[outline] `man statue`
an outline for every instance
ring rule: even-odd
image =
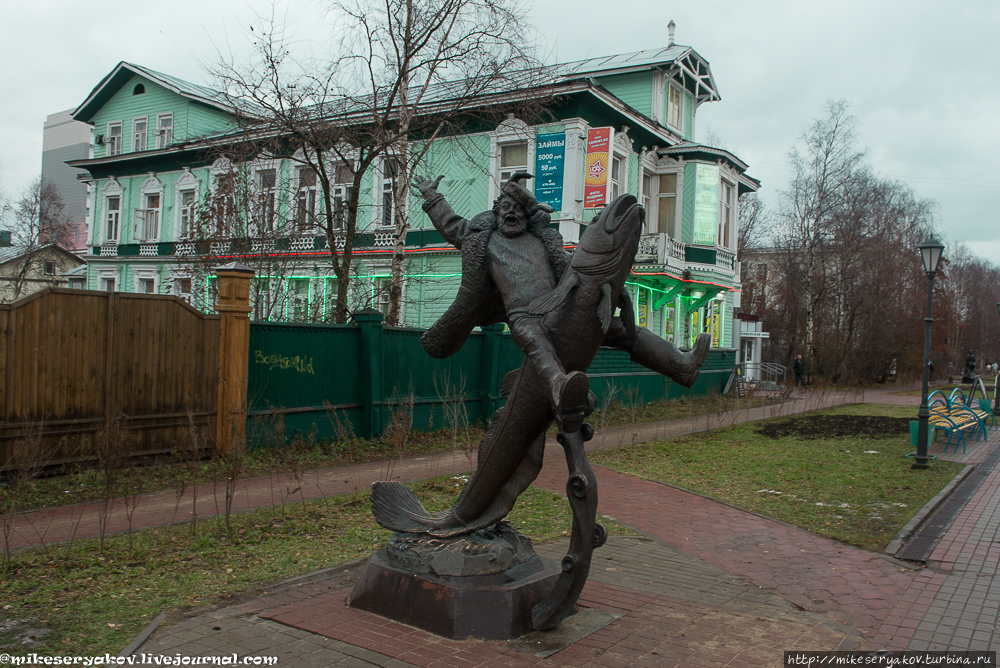
[[[560,428],[567,433],[579,428],[586,413],[589,390],[586,374],[578,371],[566,374],[540,316],[527,309],[534,300],[554,290],[569,260],[560,233],[549,228],[551,208],[536,201],[535,197],[518,182],[532,175],[518,172],[501,187],[501,193],[491,209],[468,220],[457,214],[437,189],[443,178],[415,177],[414,185],[426,200],[422,207],[444,239],[462,251],[462,281],[455,301],[422,338],[423,346],[432,357],[443,358],[459,351],[474,327],[507,322],[516,345],[527,355],[549,384],[549,401]],[[693,385],[710,346],[710,335],[700,334],[692,351],[683,354],[671,343],[640,327],[615,317],[605,337],[604,344],[629,352],[631,360],[669,377],[687,388]],[[623,317],[635,319],[630,312]]]

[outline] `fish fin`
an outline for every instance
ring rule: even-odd
[[[434,524],[435,517],[428,513],[411,490],[401,483],[393,481],[377,481],[372,483],[371,490],[371,498],[372,512],[377,522],[383,527],[393,531],[411,532],[422,532]]]
[[[525,310],[532,315],[545,315],[559,306],[564,303],[571,290],[579,285],[580,281],[579,275],[574,272],[565,274],[559,284],[551,291],[537,298],[531,302]]]
[[[613,312],[611,293],[611,287],[609,283],[604,283],[601,288],[602,297],[598,307],[598,316],[600,320],[603,334],[606,334],[610,326],[612,320]]]
[[[628,334],[630,340],[634,340],[636,335],[636,315],[631,296],[624,286],[619,296],[618,305],[620,309],[620,318]]]
[[[516,381],[520,368],[507,372],[502,380],[500,390],[500,395],[503,399],[509,397]]]

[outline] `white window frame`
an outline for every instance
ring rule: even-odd
[[[348,213],[347,206],[351,196],[353,185],[353,167],[344,162],[334,162],[331,167],[335,182],[332,186],[333,224],[334,229],[341,230],[346,226]],[[350,180],[342,180],[342,175],[344,179],[350,178]]]
[[[113,281],[113,292],[118,292],[121,284],[119,278],[119,270],[116,268],[98,268],[95,273],[97,281],[98,289],[102,291],[108,291],[107,281]]]
[[[609,177],[608,181],[609,203],[622,194],[628,191],[629,158],[631,151],[631,140],[627,135],[628,127],[622,126],[621,130],[614,132],[611,155],[609,157]],[[617,160],[618,174],[615,179],[615,166]]]
[[[528,148],[529,142],[525,139],[524,141],[506,142],[498,144],[498,169],[496,177],[498,183],[502,184],[506,182],[517,172],[529,172],[527,161]],[[511,148],[518,146],[523,146],[525,153],[525,164],[519,165],[503,165],[503,157],[504,149]]]
[[[659,172],[655,174],[656,182],[657,200],[656,219],[658,233],[667,235],[669,238],[679,240],[680,234],[680,227],[678,223],[681,219],[681,213],[680,209],[682,197],[681,195],[682,185],[683,169],[670,169]],[[659,229],[659,220],[660,208],[663,206],[674,206],[674,217],[673,222],[674,230],[664,229]],[[675,190],[673,195],[660,193],[660,177],[675,174]],[[671,201],[665,204],[665,200]]]
[[[189,265],[185,267],[170,268],[170,281],[169,294],[176,296],[190,305],[194,306],[195,302],[195,297],[197,290],[195,273]],[[185,280],[189,281],[191,290],[187,293],[182,292],[181,287],[181,282]]]
[[[730,240],[732,236],[734,219],[733,215],[736,209],[734,200],[734,196],[737,190],[737,185],[724,177],[720,178],[719,193],[719,212],[717,226],[717,245],[730,250]],[[726,197],[727,188],[729,188],[729,198]]]
[[[314,287],[313,286],[313,279],[306,277],[287,278],[287,285],[285,291],[285,320],[296,322],[309,322],[311,318]],[[305,292],[304,296],[292,288],[293,285],[298,286],[305,284]]]
[[[187,239],[195,236],[196,231],[198,200],[201,182],[198,178],[193,175],[188,167],[184,167],[184,173],[175,183],[175,203],[174,207],[175,239]],[[193,194],[193,203],[188,206],[184,206],[184,198],[185,194]],[[183,228],[187,222],[188,227],[187,231]]]
[[[158,242],[162,234],[162,218],[164,186],[151,172],[140,188],[140,207],[135,209],[134,214],[133,240],[140,243],[151,243]],[[157,204],[154,208],[150,206],[150,197],[157,197]]]
[[[173,115],[171,111],[170,113],[157,114],[156,141],[156,149],[162,149],[169,147],[173,142]],[[170,120],[170,125],[168,129],[162,126],[163,120]]]
[[[490,176],[488,201],[492,203],[500,194],[500,188],[504,182],[500,180],[501,170],[501,158],[502,146],[525,142],[527,146],[527,171],[531,172],[535,159],[535,129],[523,121],[510,114],[490,135]],[[532,193],[534,189],[534,178],[520,184]]]
[[[314,229],[316,225],[317,207],[319,199],[318,192],[318,184],[319,176],[312,167],[306,164],[295,164],[294,173],[295,197],[294,201],[295,211],[294,217],[296,230],[303,231]],[[304,185],[302,175],[309,172],[313,174],[314,180],[311,185]]]
[[[666,124],[679,132],[683,131],[685,97],[682,89],[671,81],[668,90],[668,96]]]
[[[399,161],[398,155],[385,155],[378,163],[376,181],[381,187],[374,190],[373,194],[375,198],[373,210],[373,227],[386,230],[395,228],[395,195],[394,190],[397,177],[386,178],[385,167],[390,161]],[[397,163],[396,171],[398,176],[399,168]],[[404,208],[407,203],[403,201]],[[387,211],[387,202],[389,207]]]
[[[122,214],[125,197],[123,189],[118,181],[112,178],[103,189],[103,204],[100,230],[94,234],[100,237],[101,244],[120,244],[122,232]],[[113,198],[117,198],[118,202],[117,214],[112,219],[108,201]],[[115,235],[109,235],[109,225],[113,221]]]
[[[104,140],[106,148],[105,155],[109,157],[122,154],[123,134],[123,121],[116,121],[107,123],[107,132]],[[112,132],[113,129],[117,129],[117,134]]]
[[[140,294],[159,294],[160,282],[159,272],[155,269],[137,268],[133,268],[133,293]],[[147,293],[143,290],[139,290],[141,282],[150,280],[153,281],[153,292]]]
[[[132,119],[132,139],[131,152],[138,152],[145,151],[148,143],[149,128],[148,125],[148,116],[141,116]],[[142,124],[142,131],[137,130],[140,123]]]
[[[232,162],[227,158],[218,158],[210,168],[210,180],[209,185],[213,206],[219,189],[219,182],[226,177],[237,178],[236,170],[232,169]],[[222,211],[224,218],[215,220],[215,229],[207,231],[209,235],[224,237],[228,237],[232,234],[236,216],[236,207],[235,194],[231,194],[231,199],[223,204],[229,211]],[[231,219],[226,219],[225,216],[231,216]]]
[[[273,233],[277,230],[277,216],[278,212],[277,201],[279,182],[279,171],[276,164],[266,164],[255,167],[253,184],[255,196],[255,221],[258,232]],[[263,181],[265,174],[270,174],[274,179],[273,185],[265,187]]]

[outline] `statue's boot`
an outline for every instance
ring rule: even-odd
[[[589,380],[585,373],[577,370],[566,375],[555,391],[558,395],[554,408],[554,413],[558,424],[561,431],[571,433],[579,430],[590,411],[589,400]]]
[[[694,347],[688,352],[682,352],[673,344],[643,328],[639,328],[630,346],[626,343],[620,347],[629,351],[631,360],[649,369],[667,376],[686,388],[691,388],[696,382],[699,372],[699,368],[703,363],[711,346],[711,336],[707,333],[702,333],[697,337]]]

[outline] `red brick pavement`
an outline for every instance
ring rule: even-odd
[[[743,614],[637,590],[589,581],[580,599],[581,606],[622,614],[623,618],[597,631],[547,659],[521,653],[500,642],[449,640],[372,614],[349,608],[343,604],[354,583],[349,578],[327,591],[299,591],[291,601],[288,595],[276,596],[244,607],[245,611],[416,665],[431,668],[443,667],[610,666],[762,666],[779,664],[783,651],[795,649],[836,648],[845,636],[823,626],[786,615],[767,617]]]
[[[773,592],[805,610],[818,612],[854,628],[872,638],[886,620],[889,612],[913,586],[920,572],[861,549],[837,542],[664,484],[638,479],[596,466],[601,511],[734,575],[745,578],[760,587]],[[550,460],[535,484],[550,490],[562,490],[566,473]]]

